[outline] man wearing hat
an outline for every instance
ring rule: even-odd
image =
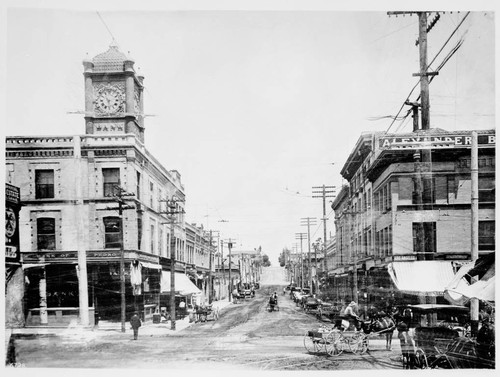
[[[133,330],[134,336],[134,340],[137,340],[138,336],[138,332],[139,328],[141,325],[141,321],[139,317],[137,312],[134,312],[134,313],[131,319],[130,318],[130,323]]]

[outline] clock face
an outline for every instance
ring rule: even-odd
[[[97,99],[97,105],[100,110],[104,113],[109,114],[116,113],[121,105],[121,99],[119,94],[116,90],[110,89],[104,89],[101,93]]]
[[[95,108],[97,112],[106,115],[110,115],[118,113],[123,111],[124,102],[124,98],[123,91],[119,86],[108,83],[103,85],[96,87],[96,91]]]

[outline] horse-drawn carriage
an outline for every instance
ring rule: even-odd
[[[308,313],[316,312],[318,308],[319,308],[321,304],[320,300],[312,296],[308,296],[310,297],[305,297],[303,300],[302,306],[305,312]]]
[[[380,335],[386,333],[390,333],[391,338],[394,330],[394,322],[390,321],[383,322],[380,318],[372,318],[366,321],[357,320],[352,317],[344,315],[339,315],[332,321],[334,324],[333,328],[321,327],[320,329],[308,331],[304,337],[304,346],[310,352],[319,352],[323,351],[332,356],[337,356],[341,354],[345,351],[349,351],[353,353],[365,353],[369,348],[369,341],[370,337]]]
[[[195,306],[195,310],[196,322],[200,321],[201,322],[205,322],[210,319],[214,320],[214,321],[218,320],[219,316],[219,308],[217,307],[214,308],[212,304],[210,305]]]
[[[465,306],[423,304],[419,305],[409,305],[404,309],[411,312],[408,328],[414,327],[413,336],[404,345],[402,340],[403,360],[404,369],[415,368],[449,369],[466,368],[494,368],[494,351],[491,353],[491,344],[494,348],[494,340],[488,339],[488,335],[484,336],[485,340],[480,339],[480,333],[486,333],[491,325],[484,323],[482,329],[478,335],[479,340],[470,338],[466,330],[469,317],[469,309]],[[400,331],[400,341],[402,337],[403,331]]]

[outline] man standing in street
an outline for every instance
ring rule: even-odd
[[[138,332],[139,328],[141,325],[141,321],[139,317],[137,312],[135,312],[130,321],[130,323],[132,327],[134,335],[134,340],[137,340],[138,336]]]

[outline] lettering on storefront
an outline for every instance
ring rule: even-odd
[[[88,252],[87,255],[87,257],[96,258],[114,258],[119,257],[119,253],[115,252]]]
[[[393,258],[394,261],[411,261],[416,260],[416,256],[414,255],[394,255]]]
[[[379,148],[384,149],[424,149],[428,148],[437,149],[441,149],[463,147],[470,147],[472,143],[472,137],[470,134],[456,135],[448,135],[444,134],[439,136],[427,136],[405,137],[380,137],[378,140]],[[495,146],[496,140],[495,134],[478,134],[478,147]]]

